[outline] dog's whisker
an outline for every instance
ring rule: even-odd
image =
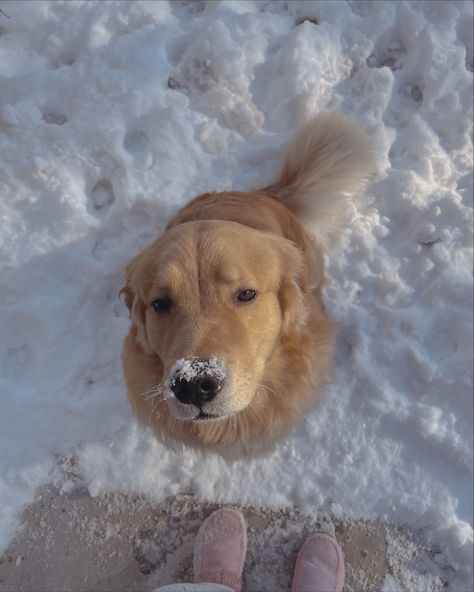
[[[279,385],[281,386],[281,381],[277,379],[263,378],[262,377],[260,385],[261,384],[264,383],[268,383],[276,387]]]
[[[157,404],[164,402],[162,401],[164,400],[158,400],[155,398],[151,400],[151,404],[152,410],[151,412],[153,416],[155,416],[156,419],[159,419],[161,415]]]
[[[258,386],[267,390],[271,392],[275,393],[274,389],[271,388],[261,383]]]
[[[261,383],[257,384],[258,388],[262,388],[266,390],[268,392],[274,395],[276,395],[276,394],[275,390]]]
[[[144,400],[156,399],[160,398],[163,399],[164,397],[164,391],[162,385],[156,385],[149,390],[142,393],[142,396]]]

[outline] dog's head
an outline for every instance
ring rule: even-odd
[[[206,220],[182,223],[171,228],[130,262],[126,270],[126,284],[122,292],[136,330],[137,339],[144,353],[156,359],[158,389],[162,389],[170,412],[176,419],[200,421],[225,418],[240,412],[249,405],[260,388],[271,387],[262,383],[266,365],[284,335],[306,321],[307,309],[305,298],[307,277],[303,254],[292,242],[276,234],[256,230],[234,222]]]

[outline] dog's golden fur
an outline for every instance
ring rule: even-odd
[[[126,268],[123,295],[131,316],[131,329],[124,342],[123,364],[130,401],[139,419],[152,427],[157,437],[167,441],[224,452],[236,444],[248,449],[263,443],[293,424],[314,401],[320,389],[327,381],[332,368],[335,328],[325,314],[322,293],[324,282],[323,245],[329,243],[341,222],[347,197],[360,190],[374,170],[368,141],[356,125],[340,115],[327,114],[316,117],[302,128],[289,147],[279,180],[275,184],[260,191],[209,193],[197,197],[177,213],[161,236],[131,261]],[[166,382],[174,363],[180,359],[208,359],[212,357],[222,360],[228,373],[223,391],[204,409],[220,417],[209,421],[197,421],[194,406],[160,396],[158,387]],[[150,304],[164,295],[174,302],[171,312],[159,315]],[[257,299],[243,305],[236,302],[234,295],[244,289],[257,290]],[[313,237],[303,228],[302,221],[309,224]]]

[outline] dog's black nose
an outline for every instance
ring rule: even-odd
[[[223,381],[217,377],[208,375],[202,375],[189,379],[183,378],[179,378],[172,382],[170,387],[177,399],[184,404],[192,404],[199,407],[204,403],[208,402],[214,399],[222,387]]]
[[[204,359],[200,358],[183,358],[176,361],[171,370],[171,378],[169,382],[169,387],[179,401],[185,404],[192,404],[202,409],[202,405],[213,400],[222,388],[226,377],[225,367],[221,361],[214,357]]]

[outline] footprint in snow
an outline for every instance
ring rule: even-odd
[[[112,184],[108,179],[101,179],[96,183],[92,189],[91,195],[91,199],[93,204],[93,208],[100,211],[109,206],[115,201],[115,197]]]
[[[43,120],[47,123],[61,126],[65,124],[68,120],[66,116],[62,113],[58,111],[52,110],[43,114]]]
[[[127,132],[124,139],[124,147],[129,153],[134,154],[144,151],[149,146],[150,140],[146,133],[140,130],[131,129]]]
[[[153,165],[154,159],[152,151],[150,149],[150,139],[146,133],[138,129],[131,129],[126,134],[123,142],[123,146],[126,151],[133,156],[135,166],[140,169],[148,169]]]
[[[367,65],[372,68],[378,68],[387,67],[393,71],[400,70],[403,66],[403,57],[406,53],[406,48],[404,44],[400,39],[394,37],[385,43],[385,39],[379,40],[378,46],[366,60]]]

